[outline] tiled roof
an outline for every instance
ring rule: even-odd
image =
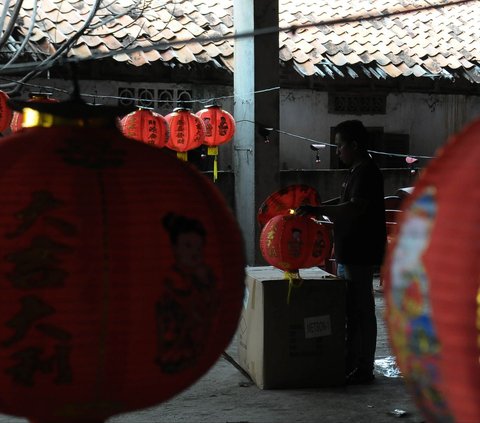
[[[455,0],[279,0],[280,26],[287,27],[351,17],[378,15],[410,8],[453,3],[440,8],[423,10],[370,20],[357,20],[335,24],[300,28],[293,32],[284,31],[279,34],[279,57],[303,76],[315,75],[328,78],[355,77],[362,73],[369,77],[381,79],[402,76],[465,78],[472,82],[480,83],[480,41],[480,0],[455,4]],[[119,52],[113,59],[140,67],[159,60],[172,67],[193,62],[210,63],[233,71],[233,39],[217,39],[221,35],[233,36],[233,0],[193,0],[189,1],[139,0],[101,1],[101,6],[87,30],[77,41],[68,54],[86,59],[94,57],[99,53]],[[33,24],[27,51],[38,60],[52,54],[83,26],[92,9],[95,0],[40,0],[35,22],[31,22],[35,0],[25,0],[16,22],[16,30],[1,52],[16,50]],[[125,54],[121,49],[141,46],[148,47],[159,43],[159,48]],[[3,27],[6,28],[15,3],[11,1],[10,12]],[[180,42],[201,37],[202,42]]]

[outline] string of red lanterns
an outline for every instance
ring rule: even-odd
[[[140,108],[119,120],[119,128],[126,137],[160,148],[166,147],[177,152],[177,157],[185,161],[188,159],[188,151],[198,148],[205,144],[207,148],[207,156],[214,156],[213,171],[213,178],[215,182],[218,177],[218,146],[225,144],[232,140],[235,132],[235,121],[232,115],[215,104],[206,107],[195,114],[185,107],[176,108],[173,112],[164,116],[146,108]],[[11,132],[18,132],[22,127],[23,116],[21,112],[12,111],[7,105],[8,95],[0,90],[0,133],[10,126]],[[44,102],[59,102],[48,94],[38,93],[32,93],[29,101]]]

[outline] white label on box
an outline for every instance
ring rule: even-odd
[[[331,324],[329,314],[324,316],[317,316],[306,318],[304,320],[305,334],[305,338],[310,339],[308,338],[313,338],[331,335]]]
[[[248,306],[249,296],[249,292],[248,287],[245,287],[244,295],[243,300],[243,306],[245,310],[246,310]]]

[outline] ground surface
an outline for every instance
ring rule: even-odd
[[[273,423],[277,422],[300,423],[349,423],[387,423],[392,422],[419,423],[424,421],[406,390],[402,378],[398,376],[392,355],[389,347],[383,318],[384,306],[383,295],[376,291],[377,316],[379,327],[376,361],[376,380],[372,385],[352,386],[324,389],[261,390],[254,385],[231,364],[223,358],[197,383],[168,402],[152,408],[111,418],[107,423],[194,423],[198,422],[213,423],[221,422],[238,423]],[[0,414],[0,423],[25,423],[26,420]],[[234,358],[238,357],[235,339],[226,352]],[[396,374],[398,377],[388,377]]]

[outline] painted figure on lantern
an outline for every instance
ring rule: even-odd
[[[204,250],[207,239],[206,230],[200,221],[180,215],[169,213],[162,220],[164,227],[167,231],[171,242],[174,259],[174,263],[163,281],[165,293],[156,304],[156,312],[158,336],[158,354],[155,362],[167,373],[174,373],[194,364],[204,347],[217,301],[215,291],[215,279],[212,269],[205,263]]]
[[[302,231],[298,228],[292,228],[291,231],[291,237],[288,243],[288,251],[290,256],[293,257],[300,257],[303,242],[302,241]]]
[[[324,253],[326,246],[325,237],[324,239],[325,234],[320,229],[316,234],[316,238],[314,244],[312,255],[314,257],[321,257]]]
[[[422,259],[423,254],[428,246],[437,211],[435,191],[432,187],[426,190],[407,211],[407,215],[398,237],[398,243],[395,252],[391,271],[392,277],[392,313],[394,317],[392,322],[393,340],[400,350],[397,358],[402,371],[415,383],[411,384],[420,407],[425,414],[432,417],[442,415],[448,419],[449,415],[445,402],[439,390],[440,376],[438,367],[440,348],[432,318],[432,313],[429,295],[429,281]]]
[[[225,117],[223,115],[220,119],[219,128],[219,134],[220,136],[224,136],[227,134],[228,128],[228,124]]]
[[[211,119],[209,117],[205,117],[203,120],[205,127],[205,133],[206,137],[211,137],[213,133],[213,127],[211,123]]]

